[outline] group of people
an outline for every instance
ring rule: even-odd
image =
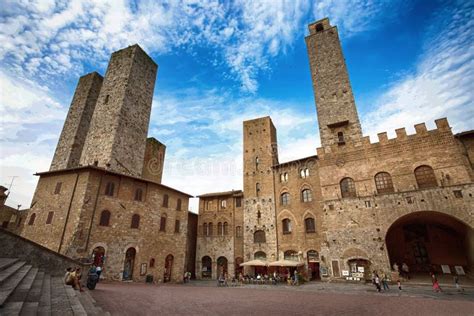
[[[266,273],[264,274],[258,273],[255,275],[244,275],[241,271],[237,278],[233,276],[229,277],[228,273],[226,272],[220,274],[217,280],[217,286],[229,286],[229,284],[233,286],[237,285],[250,284],[271,284],[275,285],[280,282],[287,282],[288,285],[300,285],[300,276],[297,270],[295,270],[292,276],[289,271],[285,274],[280,274],[275,271],[270,275]]]
[[[82,292],[84,291],[81,282],[82,275],[81,268],[77,267],[77,268],[68,267],[66,271],[64,278],[65,285],[72,286],[76,290]],[[91,290],[93,290],[100,279],[100,276],[102,271],[102,267],[92,265],[88,273],[87,283],[87,287]]]
[[[386,273],[382,273],[380,277],[376,271],[373,271],[372,276],[372,283],[376,288],[377,291],[380,292],[383,290],[384,292],[390,290],[388,283],[390,280],[387,274]],[[396,282],[398,283],[399,291],[401,291],[401,285],[400,281]]]
[[[409,278],[410,280],[410,270],[408,265],[404,262],[402,263],[401,270],[399,266],[396,262],[393,265],[393,269],[394,271],[399,273],[400,276],[408,280]]]

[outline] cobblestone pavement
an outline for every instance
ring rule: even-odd
[[[423,287],[410,287],[403,290],[400,296],[397,289],[386,293],[378,293],[368,285],[348,284],[314,283],[293,287],[282,285],[275,286],[267,285],[247,285],[236,287],[216,287],[214,282],[196,282],[185,285],[152,285],[140,283],[99,283],[97,288],[91,294],[101,307],[113,315],[256,315],[417,315],[474,315],[474,289],[466,289],[462,294],[446,287],[445,292],[437,294]]]

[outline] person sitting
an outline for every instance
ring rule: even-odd
[[[81,269],[79,268],[73,269],[69,268],[68,271],[70,273],[66,273],[65,278],[65,284],[68,285],[72,286],[75,290],[80,290],[78,291],[83,292],[82,286],[80,282],[81,274]]]

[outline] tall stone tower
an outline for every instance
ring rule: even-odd
[[[56,149],[50,169],[51,171],[76,167],[79,165],[80,160],[90,123],[93,114],[103,81],[103,77],[96,72],[88,74],[80,78],[65,122]]]
[[[329,20],[326,18],[308,25],[310,33],[305,39],[309,58],[320,133],[322,147],[330,146],[334,144],[343,145],[348,142],[352,142],[356,143],[361,141],[362,133],[358,115],[339,38],[337,28],[330,25]]]
[[[137,45],[133,45],[112,54],[92,119],[80,161],[81,165],[96,165],[113,171],[135,176],[142,175],[148,129],[154,88],[158,65]]]
[[[244,154],[243,152],[244,174],[244,259],[246,261],[256,258],[262,258],[264,253],[266,259],[271,261],[277,259],[277,234],[274,185],[272,166],[278,164],[277,139],[277,132],[269,116],[248,121],[244,121],[243,126]]]

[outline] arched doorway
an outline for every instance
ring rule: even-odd
[[[202,259],[202,278],[212,278],[212,259],[208,256],[204,256]]]
[[[320,280],[320,272],[319,259],[319,255],[317,251],[313,250],[309,250],[307,253],[308,269],[308,277],[312,280]]]
[[[133,276],[134,262],[135,260],[136,252],[135,248],[131,247],[132,248],[128,248],[125,254],[125,258],[123,276],[123,280],[132,280]]]
[[[255,275],[262,274],[260,275],[264,275],[267,271],[267,267],[261,266],[256,266],[255,265],[254,270]],[[259,252],[254,253],[254,259],[256,259],[264,261],[266,260],[266,253],[262,251],[257,251]]]
[[[396,262],[400,268],[402,263],[406,263],[410,269],[410,273],[425,273],[431,271],[442,273],[442,265],[446,268],[448,265],[451,273],[454,273],[456,266],[468,271],[473,267],[473,258],[469,255],[474,243],[474,236],[473,229],[464,223],[452,216],[437,212],[429,211],[410,213],[402,217],[393,223],[387,232],[386,239],[386,244],[392,268]]]
[[[352,258],[347,261],[348,266],[350,270],[350,276],[356,280],[370,280],[371,278],[371,271],[370,267],[371,265],[370,261],[362,258]]]
[[[242,257],[239,257],[235,258],[235,276],[237,279],[241,272],[242,274],[243,272],[243,267],[239,265],[242,264],[244,262]]]
[[[168,282],[171,280],[171,276],[173,263],[174,258],[173,255],[169,254],[166,258],[165,260],[164,279],[163,278],[164,283]]]
[[[221,275],[224,276],[228,271],[228,259],[222,256],[217,259],[218,276],[217,274],[218,279]]]
[[[105,250],[103,247],[99,246],[95,248],[94,248],[92,253],[93,265],[97,267],[98,266],[103,267],[105,259]]]

